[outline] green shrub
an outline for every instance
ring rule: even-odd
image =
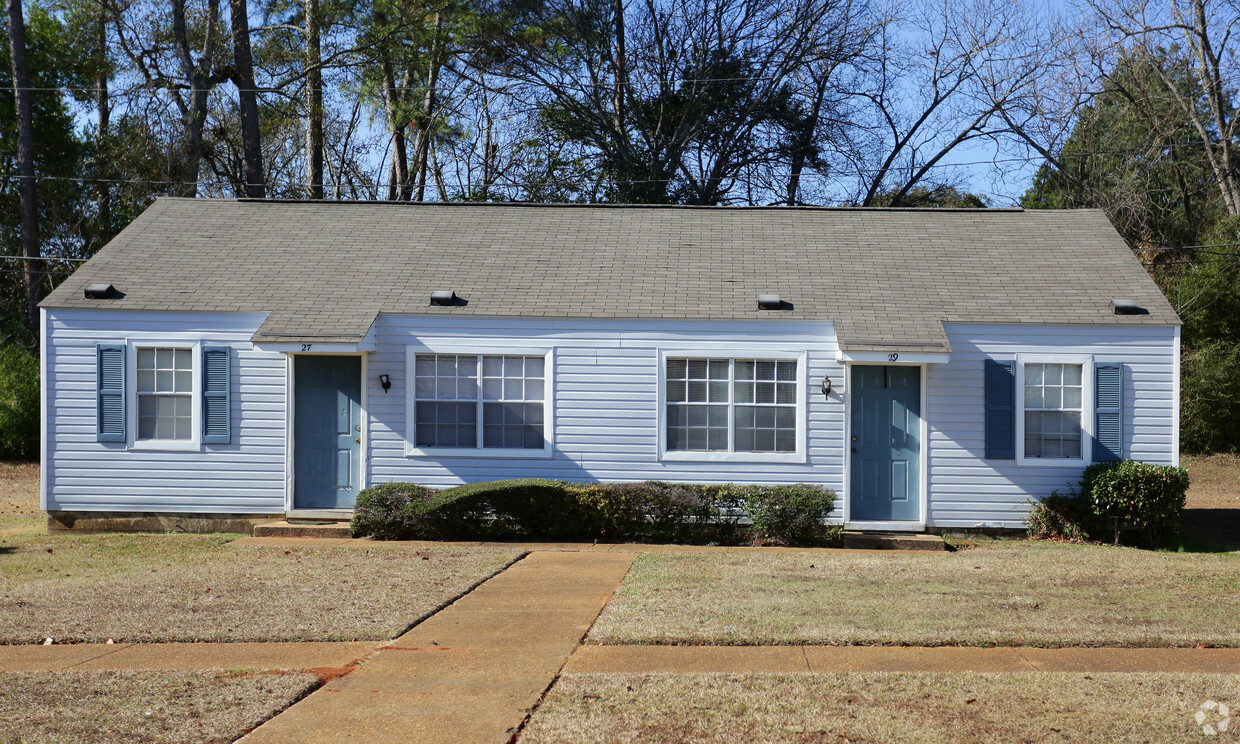
[[[827,525],[825,520],[834,507],[836,495],[833,490],[810,484],[774,486],[753,486],[745,489],[745,504],[753,524],[755,539],[765,542],[776,542],[788,545],[825,545],[838,543],[840,528]]]
[[[470,484],[447,489],[434,495],[423,518],[426,537],[440,539],[473,539],[481,537],[497,539],[526,538],[571,540],[576,539],[592,539],[598,531],[595,515],[580,505],[563,482],[538,479],[518,479]]]
[[[1212,341],[1194,349],[1185,349],[1182,361],[1181,394],[1182,419],[1181,438],[1182,451],[1192,453],[1227,452],[1240,449],[1240,347],[1230,341]]]
[[[1111,522],[1117,543],[1120,527],[1130,525],[1139,528],[1150,545],[1162,545],[1175,535],[1185,503],[1189,479],[1186,468],[1156,465],[1128,460],[1119,463],[1099,463],[1086,468],[1082,485],[1082,495],[1091,503],[1095,515]]]
[[[39,361],[36,355],[15,344],[0,345],[0,460],[34,460],[38,458],[40,437]]]
[[[783,544],[828,545],[839,528],[827,528],[820,522],[834,505],[835,493],[817,486],[738,486],[730,484],[681,484],[652,481],[639,483],[569,483],[537,479],[524,479],[469,484],[437,492],[411,484],[384,484],[359,493],[352,529],[355,537],[370,536],[380,539],[499,539],[640,541],[737,544],[746,536]],[[755,514],[753,529],[742,524],[749,514]]]
[[[1057,491],[1038,501],[1029,501],[1031,508],[1025,519],[1029,537],[1036,539],[1082,541],[1090,538],[1097,520],[1090,502],[1078,493],[1062,494]]]
[[[410,483],[388,483],[374,486],[358,493],[351,528],[354,537],[370,536],[382,540],[393,540],[416,539],[418,531],[419,518],[425,511],[433,491],[427,487]]]

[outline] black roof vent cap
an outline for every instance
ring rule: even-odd
[[[116,290],[112,284],[94,283],[86,286],[84,290],[84,297],[87,299],[110,299],[116,296]]]
[[[1139,305],[1134,301],[1129,299],[1113,299],[1110,303],[1110,307],[1114,315],[1148,315],[1149,311]]]
[[[454,291],[450,290],[441,290],[439,291],[433,291],[431,295],[430,304],[438,306],[456,306],[458,298]]]
[[[762,310],[783,310],[785,306],[778,294],[760,294],[758,297],[758,307]]]

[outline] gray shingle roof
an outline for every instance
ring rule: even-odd
[[[254,339],[291,342],[360,341],[379,312],[443,315],[654,319],[829,320],[835,322],[842,347],[854,351],[900,348],[947,349],[942,322],[1169,325],[1180,321],[1101,211],[893,210],[810,208],[693,208],[689,207],[271,202],[161,198],[43,302],[45,307],[186,311],[264,311],[270,314]],[[125,296],[109,300],[84,300],[84,286],[101,282],[114,284]],[[453,289],[469,303],[455,308],[428,305],[431,291]],[[1130,298],[1149,310],[1149,315],[1114,316],[1109,301]],[[793,307],[780,311],[758,310],[757,294],[777,293]]]

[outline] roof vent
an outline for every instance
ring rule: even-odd
[[[450,290],[443,290],[439,291],[433,291],[431,295],[430,304],[438,306],[453,306],[457,304],[458,298],[454,291]]]
[[[113,285],[101,283],[94,283],[86,286],[84,290],[84,297],[87,299],[113,299],[116,295],[116,291]]]
[[[780,295],[776,294],[762,294],[758,296],[758,307],[762,310],[779,310],[784,309],[785,305],[781,300]]]
[[[1135,301],[1127,299],[1113,299],[1110,303],[1110,307],[1114,315],[1148,315],[1150,311],[1138,305]]]

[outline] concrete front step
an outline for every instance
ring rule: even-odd
[[[351,538],[350,523],[346,521],[301,522],[295,519],[293,522],[287,521],[275,521],[257,525],[253,528],[252,535],[256,537],[332,538]]]
[[[928,534],[910,533],[881,533],[854,531],[844,531],[842,535],[843,543],[842,547],[852,549],[891,550],[916,550],[945,551],[948,547],[942,537]]]

